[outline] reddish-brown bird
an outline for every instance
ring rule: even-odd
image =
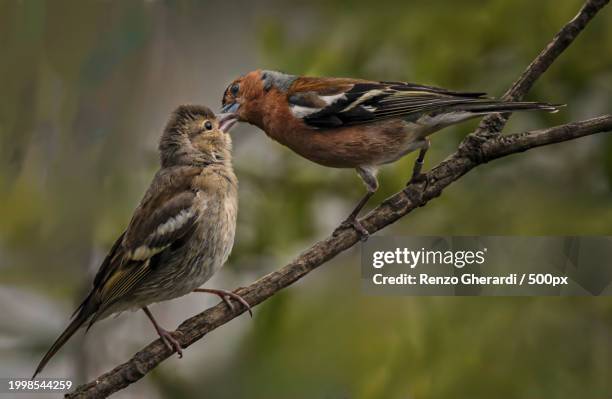
[[[228,86],[222,100],[223,112],[234,113],[237,119],[257,126],[270,137],[311,161],[325,166],[339,168],[354,168],[365,183],[368,191],[342,225],[352,225],[365,239],[369,233],[355,218],[378,187],[376,173],[379,166],[393,162],[413,151],[420,150],[413,172],[413,180],[419,177],[425,154],[430,144],[428,136],[443,128],[484,114],[525,110],[540,110],[556,112],[559,106],[544,103],[526,102],[507,102],[484,97],[484,93],[455,92],[445,89],[403,82],[370,81],[361,79],[295,76],[273,71],[255,70],[237,79]]]

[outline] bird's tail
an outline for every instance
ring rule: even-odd
[[[540,110],[552,113],[558,112],[561,107],[565,106],[565,104],[553,104],[534,102],[513,102],[495,101],[490,101],[466,102],[459,104],[457,104],[451,107],[454,111],[462,111],[474,114],[501,113],[528,110]]]
[[[48,362],[58,351],[72,336],[80,327],[90,319],[91,313],[88,306],[90,297],[88,296],[75,312],[76,315],[67,327],[51,346],[38,365],[32,377],[33,380],[43,369]]]

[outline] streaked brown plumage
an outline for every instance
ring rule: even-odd
[[[255,70],[233,81],[225,91],[222,102],[224,112],[235,113],[237,119],[257,126],[270,137],[308,159],[324,166],[339,168],[354,168],[367,186],[367,193],[343,223],[351,225],[366,238],[368,233],[356,219],[358,213],[378,187],[376,173],[379,166],[393,162],[413,151],[420,150],[413,172],[413,179],[418,179],[425,154],[429,146],[429,135],[445,127],[488,113],[530,110],[558,111],[558,106],[544,103],[526,102],[507,102],[484,97],[484,93],[455,92],[446,89],[403,82],[370,81],[361,79],[295,76],[273,71]]]
[[[237,180],[232,168],[230,135],[225,132],[234,124],[231,120],[218,120],[209,108],[191,105],[178,107],[170,119],[160,141],[161,166],[125,231],[117,240],[106,257],[94,279],[92,290],[75,312],[71,323],[50,348],[39,364],[33,378],[39,373],[50,359],[79,328],[85,325],[89,328],[93,323],[115,313],[131,309],[144,309],[163,341],[181,355],[181,347],[176,339],[158,325],[146,306],[152,303],[176,298],[194,291],[210,292],[219,295],[231,306],[228,297],[233,297],[248,308],[248,304],[235,294],[220,290],[199,289],[227,260],[233,245],[237,211]]]

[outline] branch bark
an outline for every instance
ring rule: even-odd
[[[503,136],[498,134],[504,126],[509,115],[496,115],[484,118],[477,130],[466,137],[455,153],[428,172],[424,181],[408,185],[405,189],[387,199],[362,219],[362,223],[372,234],[392,223],[441,194],[444,189],[474,168],[492,160],[538,147],[548,145],[602,132],[612,131],[612,114],[545,129]],[[313,245],[284,267],[263,277],[250,285],[237,291],[251,306],[255,306],[292,284],[340,253],[359,242],[359,237],[353,229],[345,229]],[[126,387],[140,379],[173,353],[158,339],[137,352],[130,360],[101,375],[95,380],[77,387],[74,392],[67,394],[65,398],[104,398]],[[599,10],[607,4],[610,0],[588,0],[577,15],[563,27],[503,97],[517,100],[523,97],[533,84],[572,42]],[[244,308],[231,310],[222,302],[184,321],[177,330],[180,336],[179,340],[183,347],[187,347],[199,340],[207,334],[245,312]]]

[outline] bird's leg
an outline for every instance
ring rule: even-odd
[[[234,307],[229,298],[231,298],[242,304],[246,308],[252,318],[253,316],[251,307],[245,299],[239,295],[233,292],[225,290],[219,289],[196,288],[192,292],[197,292],[210,293],[219,296],[227,305],[233,312]]]
[[[142,309],[145,313],[152,323],[157,332],[161,339],[168,348],[168,349],[176,351],[179,357],[179,358],[183,358],[182,347],[180,343],[172,334],[172,333],[162,328],[157,322],[148,308],[145,305]]]
[[[352,227],[360,234],[362,240],[365,241],[369,237],[369,233],[358,220],[357,217],[359,213],[374,193],[368,191],[362,198],[354,209],[350,214],[340,225],[338,229],[334,233],[338,231],[343,228]]]
[[[421,182],[424,178],[424,174],[421,173],[422,168],[424,163],[424,159],[427,152],[430,147],[430,142],[429,138],[424,138],[422,142],[419,153],[414,165],[413,170],[412,176],[410,180],[407,185],[412,183]]]
[[[362,209],[378,189],[378,182],[375,175],[376,169],[369,167],[359,167],[355,168],[367,187],[367,192],[358,203],[347,219],[343,221],[333,234],[336,235],[342,228],[353,227],[358,232],[362,241],[368,240],[369,234],[367,230],[359,221],[357,217]]]

